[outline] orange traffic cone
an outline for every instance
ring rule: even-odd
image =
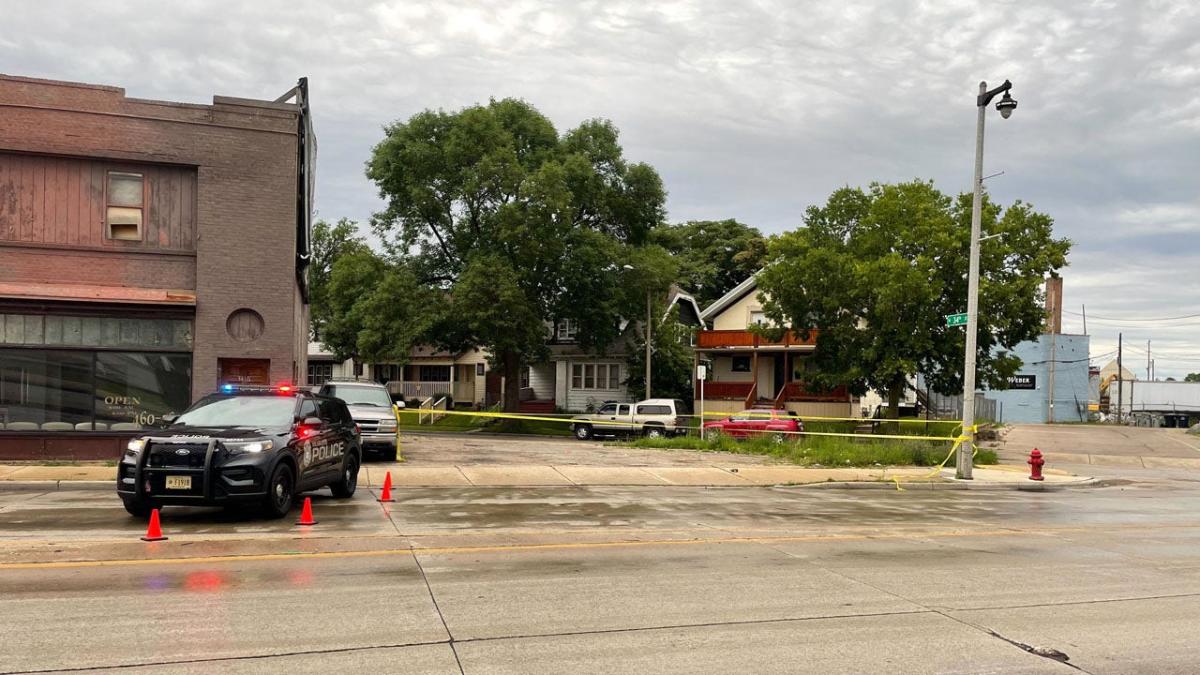
[[[389,471],[385,475],[385,479],[382,488],[381,495],[378,500],[380,502],[395,502],[391,495],[392,480]]]
[[[168,538],[162,534],[160,523],[159,509],[156,508],[151,510],[150,518],[146,535],[140,538],[144,541],[150,542],[166,540]]]
[[[311,501],[311,497],[305,497],[305,498],[300,519],[296,525],[309,526],[317,524],[317,522],[313,516]]]

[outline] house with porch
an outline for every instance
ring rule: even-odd
[[[556,410],[581,412],[597,408],[607,401],[626,401],[639,400],[644,392],[631,392],[627,385],[630,373],[627,357],[643,322],[625,320],[622,326],[622,338],[601,356],[585,350],[576,342],[576,327],[573,321],[563,320],[553,323],[548,342],[551,355],[545,362],[531,365],[522,371],[522,412],[552,412]],[[668,318],[677,307],[679,320],[683,325],[699,329],[705,326],[700,310],[693,296],[673,286],[669,292],[663,319]]]
[[[373,381],[387,385],[394,399],[409,401],[431,398],[438,399],[449,396],[457,407],[483,407],[487,400],[488,365],[486,352],[477,348],[455,354],[428,346],[413,346],[407,364],[387,363],[360,363],[353,360],[338,361],[335,356],[317,342],[311,342],[308,349],[307,386],[316,387],[332,379],[347,379]]]
[[[806,373],[814,372],[815,332],[806,339],[790,331],[777,340],[770,340],[751,331],[751,325],[767,323],[755,277],[750,277],[701,312],[700,320],[712,327],[696,333],[696,364],[705,363],[709,366],[706,382],[695,382],[695,409],[700,409],[702,384],[704,412],[735,412],[757,406],[791,410],[802,416],[856,417],[861,414],[859,402],[844,386],[823,390],[806,384]]]

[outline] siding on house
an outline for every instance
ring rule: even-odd
[[[631,400],[631,396],[624,382],[628,375],[628,365],[622,359],[580,357],[572,359],[564,359],[556,362],[556,380],[560,386],[556,390],[556,405],[570,412],[582,412],[590,407],[594,408],[608,400],[627,401]],[[619,384],[617,388],[601,388],[591,389],[575,388],[571,386],[571,377],[572,365],[577,363],[582,364],[608,364],[610,367],[614,365],[620,368]]]
[[[534,399],[539,400],[548,400],[555,399],[555,364],[550,362],[530,365],[530,386],[535,392]]]

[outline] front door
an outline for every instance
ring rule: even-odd
[[[245,385],[270,386],[270,359],[218,358],[219,368],[218,385],[227,383]]]

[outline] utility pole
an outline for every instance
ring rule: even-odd
[[[651,309],[651,300],[652,294],[650,290],[647,290],[647,312],[645,336],[646,340],[645,353],[645,399],[651,398],[651,352],[652,330],[651,324],[652,320]]]
[[[1004,93],[1004,98],[995,105],[1003,118],[1008,118],[1017,105],[1009,93],[1012,85],[1007,79],[1001,86],[989,91],[985,81],[980,82],[977,100],[977,129],[974,173],[968,285],[966,337],[963,385],[963,426],[962,433],[966,440],[959,446],[956,464],[956,478],[966,480],[972,479],[975,431],[974,406],[975,402],[977,345],[980,238],[982,202],[983,158],[986,107],[997,94]]]
[[[1088,334],[1087,328],[1086,317],[1086,304],[1082,305],[1083,329],[1083,334],[1086,335]]]
[[[1151,367],[1151,340],[1147,339],[1147,380],[1152,380]]]
[[[1048,412],[1047,419],[1050,424],[1055,422],[1054,412],[1055,400],[1055,381],[1057,354],[1056,349],[1056,334],[1052,332],[1050,335],[1050,357],[1049,366],[1048,389],[1047,395],[1048,399]]]
[[[1119,332],[1118,355],[1117,361],[1118,369],[1117,375],[1118,391],[1117,418],[1118,423],[1122,422],[1123,413],[1122,409],[1123,395],[1122,374],[1123,370],[1122,359],[1123,336]]]

